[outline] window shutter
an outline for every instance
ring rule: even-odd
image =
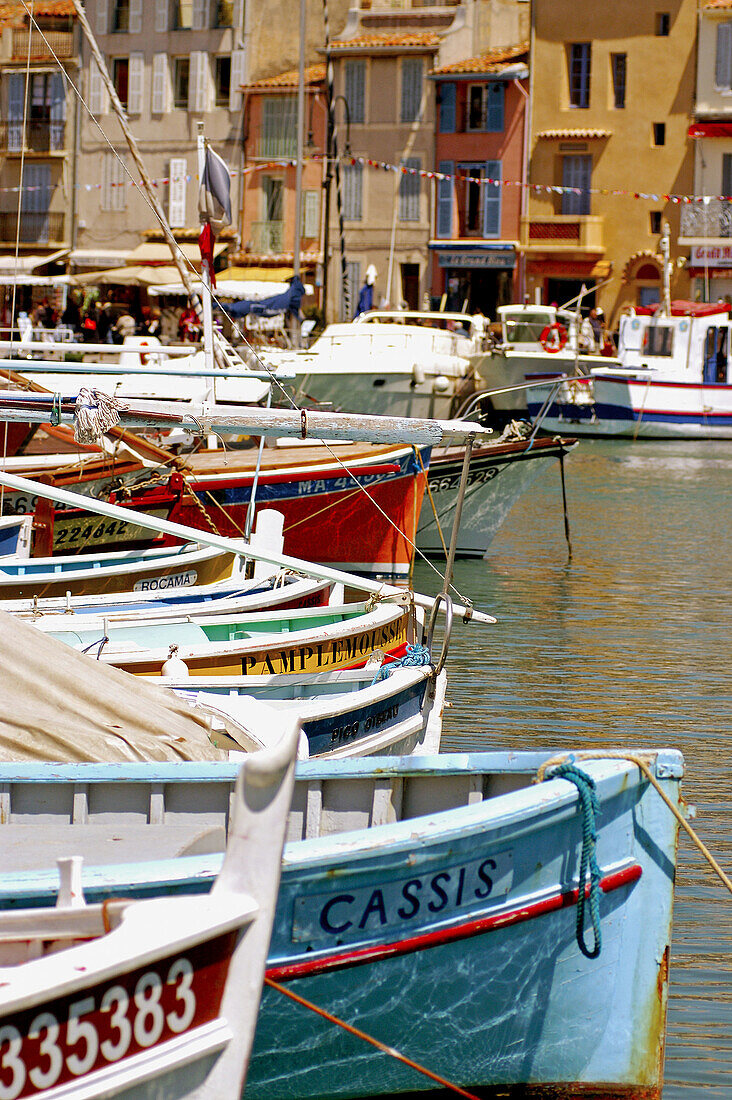
[[[246,49],[237,49],[232,51],[231,60],[231,72],[229,102],[229,110],[234,111],[239,110],[241,106],[242,94],[239,89],[246,79]]]
[[[421,188],[421,177],[414,172],[402,173],[399,185],[399,221],[419,221],[419,204]],[[421,160],[417,158],[405,158],[402,162],[403,166],[409,169],[421,169]]]
[[[183,158],[170,159],[169,168],[168,217],[171,227],[186,227],[186,197],[187,175],[187,161]]]
[[[363,165],[357,164],[344,166],[343,175],[343,215],[346,220],[357,221],[362,220],[362,183]]]
[[[562,182],[563,187],[579,189],[579,193],[569,192],[562,195],[562,214],[582,216],[590,214],[590,197],[589,190],[591,182],[591,156],[564,156],[562,168],[563,173]]]
[[[144,74],[144,54],[140,52],[135,52],[129,54],[129,77],[127,114],[132,115],[138,115],[142,113]]]
[[[156,53],[153,58],[152,83],[152,96],[151,109],[153,114],[164,114],[170,109],[169,88],[169,78],[168,59],[166,53]]]
[[[314,238],[318,236],[319,210],[320,196],[318,191],[310,190],[304,192],[303,221],[302,235],[306,238]]]
[[[422,74],[423,64],[421,58],[404,58],[402,62],[402,77],[400,122],[412,122],[418,120],[420,112],[422,88]]]
[[[25,76],[21,73],[11,73],[8,78],[8,134],[7,139],[9,152],[18,152],[22,150],[23,126],[23,110],[25,90]]]
[[[192,30],[202,30],[206,29],[207,23],[207,0],[193,0],[192,25]]]
[[[193,51],[190,55],[190,69],[188,110],[203,113],[210,109],[210,69],[208,55],[205,51]]]
[[[55,151],[63,149],[66,112],[65,79],[62,73],[56,72],[51,76],[50,129],[51,149]]]
[[[717,32],[716,63],[715,70],[715,83],[717,88],[730,89],[732,85],[732,22],[725,22],[718,25]]]
[[[89,80],[89,104],[91,112],[94,116],[98,116],[107,113],[109,106],[109,100],[108,93],[103,81],[102,75],[95,60],[91,57],[90,61]]]
[[[142,0],[130,0],[129,9],[129,33],[138,34],[142,32]]]
[[[436,235],[438,239],[450,239],[452,235],[453,203],[453,179],[439,179],[437,190],[437,214]],[[452,177],[454,168],[453,161],[441,161],[438,167],[439,173]]]
[[[119,157],[113,152],[103,154],[102,162],[102,189],[101,208],[105,211],[123,211],[126,207],[126,183],[127,179],[124,167],[124,157]]]
[[[486,115],[485,130],[491,132],[503,132],[504,126],[504,115],[505,87],[503,83],[495,82],[486,86]]]
[[[155,0],[155,32],[166,32],[168,29],[169,7],[169,0]]]
[[[352,59],[345,62],[345,95],[348,105],[348,117],[351,123],[363,123],[365,119],[365,93],[366,61],[359,59]]]
[[[439,85],[440,102],[439,109],[439,132],[444,133],[454,133],[456,128],[456,85],[452,82],[444,82]]]
[[[102,35],[107,34],[109,29],[108,4],[108,0],[97,0],[96,11],[96,33]]]
[[[501,184],[487,183],[483,182],[483,237],[488,238],[498,238],[501,234]],[[484,170],[484,179],[501,180],[502,170],[501,162],[496,160],[485,161]]]
[[[22,193],[22,211],[35,216],[21,219],[21,240],[28,242],[47,243],[50,238],[50,220],[48,215],[52,192],[50,165],[27,164],[25,168],[24,181],[24,189]]]

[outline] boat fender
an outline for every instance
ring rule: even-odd
[[[432,388],[433,394],[443,394],[448,392],[450,388],[450,380],[444,375],[440,374],[434,379]]]
[[[412,366],[412,380],[410,384],[412,388],[423,385],[426,377],[424,368],[421,363],[415,362]]]
[[[543,329],[540,335],[540,342],[544,350],[549,353],[557,353],[563,349],[567,341],[568,336],[567,329],[556,321]]]
[[[189,668],[184,661],[178,656],[178,645],[170,645],[168,657],[162,666],[162,675],[167,677],[178,678],[186,678],[190,676]]]

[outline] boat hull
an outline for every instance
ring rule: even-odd
[[[510,350],[495,350],[474,358],[473,364],[489,391],[509,390],[507,392],[491,392],[490,400],[495,410],[509,413],[514,417],[526,416],[529,412],[529,404],[526,387],[527,375],[537,375],[546,371],[561,374],[587,373],[604,361],[596,355],[579,354],[578,358],[572,350],[564,350],[554,354],[544,352],[540,349],[519,351]]]
[[[525,440],[476,449],[473,453],[458,538],[456,557],[479,558],[485,554],[497,531],[518,498],[537,478],[574,446],[574,442],[549,439],[535,439],[531,444]],[[441,532],[446,546],[450,540],[462,467],[462,458],[460,453],[433,454],[428,475],[429,492],[424,502],[417,532],[417,547],[429,556],[445,557]]]

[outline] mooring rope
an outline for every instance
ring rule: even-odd
[[[422,1074],[447,1089],[471,1100],[479,1100],[475,1095],[435,1073],[417,1062],[409,1058],[394,1048],[387,1045],[365,1032],[357,1028],[331,1013],[323,1009],[269,978],[265,977],[264,984],[286,996],[295,1002],[336,1025],[382,1052]]]
[[[431,663],[431,655],[429,649],[424,645],[407,643],[405,650],[405,654],[398,658],[385,654],[385,662],[379,669],[374,677],[370,686],[373,686],[379,682],[389,678],[392,670],[398,667],[423,667]]]
[[[649,762],[654,757],[620,750],[599,751],[591,750],[582,750],[570,754],[564,753],[551,758],[541,765],[537,772],[536,782],[543,781],[547,770],[565,762],[574,762],[578,760],[624,760],[636,765],[651,784],[726,888],[732,895],[732,881],[692,827],[669,798],[650,769]]]

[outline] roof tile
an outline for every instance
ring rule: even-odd
[[[276,88],[297,88],[299,81],[299,70],[291,70],[274,76],[255,81],[245,86],[249,90]],[[304,74],[306,87],[325,80],[326,72],[326,67],[324,63],[318,63],[305,68]]]
[[[36,0],[33,9],[34,17],[65,16],[72,16],[76,13],[72,0]],[[18,16],[27,16],[27,8],[18,0],[6,0],[0,4],[0,20],[8,20]]]
[[[433,31],[429,32],[409,32],[386,34],[366,33],[357,35],[348,39],[332,40],[329,47],[333,51],[356,49],[370,49],[404,47],[437,47],[441,40],[441,35]]]
[[[476,57],[461,60],[434,70],[435,75],[450,74],[479,74],[499,72],[508,64],[523,58],[528,59],[529,43],[525,42],[511,47],[494,48]]]

